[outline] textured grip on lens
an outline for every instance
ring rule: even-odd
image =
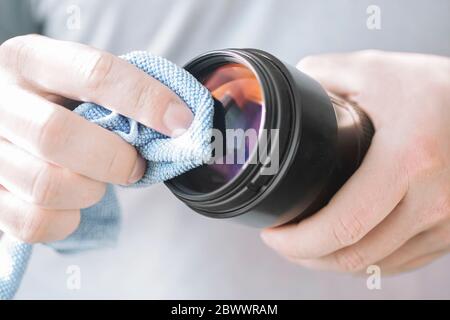
[[[354,103],[347,101],[352,107],[355,112],[358,116],[359,120],[359,124],[361,129],[360,143],[361,161],[364,156],[368,150],[370,146],[375,130],[372,122],[367,113],[363,111],[361,107]]]
[[[338,124],[338,139],[339,149],[342,159],[342,166],[350,166],[351,170],[355,170],[362,161],[369,148],[375,131],[372,122],[367,114],[355,103],[328,92],[331,101],[336,112]]]

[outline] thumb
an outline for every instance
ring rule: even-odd
[[[297,69],[307,74],[319,82],[326,90],[339,95],[345,98],[349,98],[358,94],[361,82],[358,75],[357,69],[357,53],[344,53],[340,54],[327,54],[304,57],[297,65]]]

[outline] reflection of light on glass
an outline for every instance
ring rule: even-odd
[[[253,72],[244,66],[239,64],[227,64],[218,68],[205,79],[204,84],[212,93],[213,97],[217,100],[221,102],[225,111],[225,127],[229,133],[231,129],[236,131],[233,141],[229,141],[227,134],[227,147],[225,156],[227,158],[220,162],[226,164],[212,164],[210,167],[222,176],[219,180],[229,181],[237,175],[251,155],[256,150],[257,144],[257,136],[260,130],[263,111],[263,98],[259,83]],[[240,155],[245,155],[243,162]]]
[[[258,79],[252,70],[243,65],[232,63],[205,70],[204,74],[199,77],[200,82],[207,87],[216,101],[215,105],[214,128],[219,134],[213,134],[213,141],[220,139],[217,145],[213,142],[213,148],[219,147],[221,151],[213,150],[213,161],[205,165],[188,172],[177,178],[178,183],[194,192],[208,193],[217,190],[233,180],[246,166],[250,165],[250,161],[258,152],[258,144],[264,127],[265,109],[263,93]]]

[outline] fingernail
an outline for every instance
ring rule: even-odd
[[[137,160],[134,168],[130,177],[128,181],[128,184],[132,184],[138,182],[143,176],[146,170],[146,162],[143,158],[139,156]]]
[[[183,104],[174,102],[169,104],[167,108],[163,117],[163,122],[168,131],[165,133],[172,137],[179,135],[179,133],[187,130],[190,126],[193,120],[193,115],[191,111]]]

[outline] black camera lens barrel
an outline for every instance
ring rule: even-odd
[[[195,211],[206,216],[216,218],[226,218],[257,227],[275,226],[300,220],[312,214],[325,205],[334,194],[359,166],[370,144],[374,131],[373,125],[368,117],[358,106],[328,93],[314,80],[300,71],[264,51],[253,49],[229,49],[209,52],[194,59],[184,68],[201,81],[208,73],[222,65],[236,63],[244,65],[255,74],[260,84],[263,95],[265,112],[264,127],[268,132],[272,129],[278,129],[278,137],[269,136],[268,146],[279,150],[279,169],[275,175],[264,175],[265,166],[261,162],[251,161],[237,177],[219,189],[211,192],[201,193],[192,191],[187,185],[186,180],[197,178],[195,170],[166,182],[169,189],[182,201]]]

